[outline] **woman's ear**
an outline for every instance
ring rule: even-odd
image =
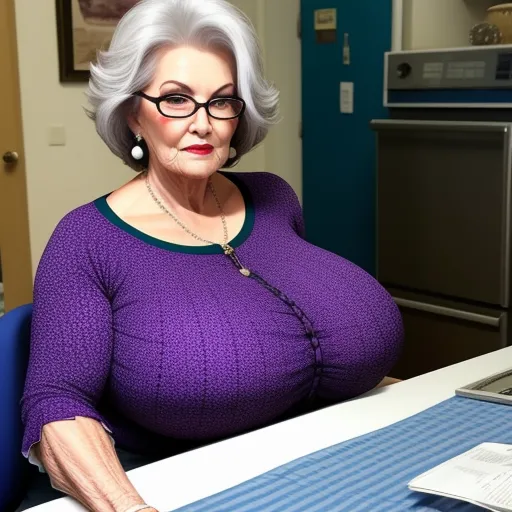
[[[130,129],[134,135],[140,134],[140,125],[135,114],[136,113],[130,113],[127,118],[127,123]]]

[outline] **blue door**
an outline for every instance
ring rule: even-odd
[[[375,275],[375,200],[376,176],[375,136],[368,125],[372,119],[389,117],[383,104],[384,53],[390,50],[392,37],[392,0],[301,0],[302,46],[303,166],[303,202],[307,238],[311,242],[348,259]],[[336,42],[318,42],[314,23],[315,9],[337,8],[337,25]],[[340,109],[340,82],[352,82],[354,86],[354,114],[341,114]],[[350,49],[350,65],[343,64],[344,33],[347,33]]]

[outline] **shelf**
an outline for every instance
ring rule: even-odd
[[[485,20],[487,8],[506,2],[493,0],[403,0],[403,37],[402,48],[406,50],[466,47],[470,46],[469,39],[469,32],[472,26]]]

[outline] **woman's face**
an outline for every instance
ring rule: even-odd
[[[157,167],[190,178],[206,178],[223,166],[229,156],[230,142],[238,124],[238,119],[221,120],[210,117],[204,108],[200,108],[193,116],[179,119],[165,117],[158,110],[156,104],[141,98],[139,110],[129,121],[130,127],[135,134],[140,134],[147,143],[150,153],[150,167]],[[142,91],[153,98],[174,93],[181,93],[192,97],[198,102],[203,103],[214,97],[236,95],[235,81],[236,71],[233,57],[224,51],[204,50],[186,46],[162,49],[158,57],[156,73],[151,83]],[[178,98],[173,101],[173,109],[179,111],[182,101]]]

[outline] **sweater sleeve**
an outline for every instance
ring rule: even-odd
[[[87,225],[87,217],[73,212],[60,222],[47,245],[37,270],[34,289],[34,303],[29,363],[22,402],[22,418],[24,429],[22,452],[26,458],[32,446],[40,441],[43,425],[55,421],[73,419],[78,416],[93,418],[102,423],[105,428],[110,430],[103,417],[98,413],[96,406],[102,394],[109,373],[112,348],[112,322],[111,307],[106,287],[102,281],[100,254],[105,251],[94,234],[92,227]]]

